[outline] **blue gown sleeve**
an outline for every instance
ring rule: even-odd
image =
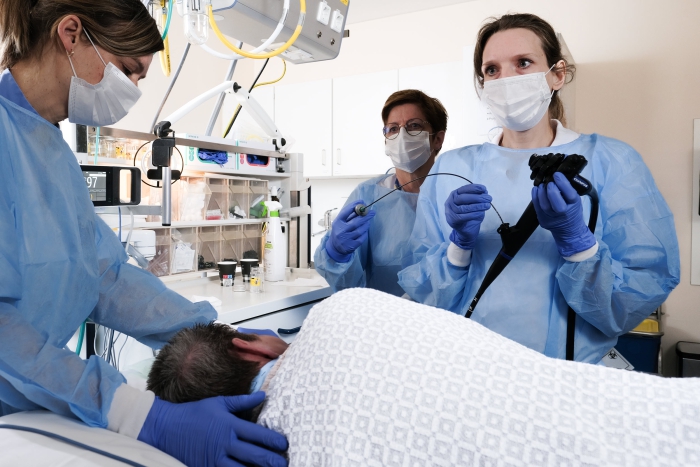
[[[318,272],[329,284],[334,293],[340,290],[356,287],[366,287],[366,270],[368,258],[368,246],[366,242],[362,245],[354,252],[350,261],[343,263],[337,262],[329,256],[325,248],[325,244],[329,240],[330,230],[324,236],[314,255],[314,262],[315,268]],[[344,206],[359,199],[363,199],[367,204],[374,199],[364,199],[365,192],[363,183],[350,194]]]
[[[405,269],[399,272],[399,284],[414,301],[463,314],[464,293],[468,276],[469,268],[453,266],[447,259],[447,249],[450,243],[449,237],[444,237],[442,225],[445,219],[440,219],[437,207],[435,190],[437,177],[428,177],[422,186],[417,207],[415,224],[409,241],[413,254],[411,265],[405,264]],[[431,172],[439,172],[439,163],[436,163]]]
[[[107,427],[105,406],[109,405],[114,392],[125,380],[117,370],[96,356],[84,361],[73,352],[51,344],[46,334],[36,328],[26,315],[17,310],[25,288],[20,270],[19,250],[21,250],[16,233],[13,207],[7,200],[12,199],[0,190],[0,277],[0,376],[8,383],[0,384],[0,400],[19,410],[33,410],[44,408],[56,413],[71,417],[77,416],[91,426]],[[50,309],[46,309],[47,316],[55,312]]]
[[[149,272],[127,263],[128,258],[116,235],[100,218],[96,216],[96,238],[100,276],[99,300],[91,316],[95,322],[133,337],[142,343],[153,348],[160,348],[179,330],[200,323],[207,323],[216,319],[217,313],[208,301],[193,303],[165,286],[162,281]]]
[[[673,216],[642,159],[636,151],[624,143],[599,136],[595,157],[608,163],[593,163],[593,175],[600,197],[600,216],[596,232],[599,248],[595,256],[582,262],[564,262],[557,271],[556,276],[560,289],[568,304],[584,319],[609,337],[619,336],[634,328],[665,300],[680,281],[680,257]]]

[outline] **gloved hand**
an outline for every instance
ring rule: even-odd
[[[239,419],[233,413],[252,409],[264,401],[265,395],[262,391],[249,395],[225,397],[221,396],[188,403],[174,404],[156,398],[137,439],[159,449],[176,458],[188,466],[242,466],[242,464],[258,466],[287,466],[287,462],[281,455],[269,450],[284,451],[289,447],[284,436],[254,423]]]
[[[369,211],[366,216],[357,216],[354,211],[355,206],[359,204],[365,204],[363,200],[358,200],[347,205],[341,210],[336,218],[333,222],[330,236],[325,245],[326,251],[331,258],[337,262],[344,263],[350,260],[354,251],[367,239],[370,225],[370,221],[375,215],[376,211]]]
[[[551,232],[561,256],[568,257],[580,252],[587,250],[596,244],[596,238],[589,230],[584,220],[581,198],[566,177],[557,171],[554,175],[554,182],[548,183],[546,187],[544,183],[532,188],[532,200],[540,225]]]
[[[492,197],[489,195],[485,186],[477,184],[467,184],[451,192],[445,203],[445,214],[447,222],[453,229],[449,240],[462,249],[467,250],[473,249],[482,222],[485,216],[485,213],[491,206]]]

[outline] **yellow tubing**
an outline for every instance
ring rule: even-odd
[[[208,5],[208,10],[209,22],[212,29],[221,42],[232,51],[244,57],[256,59],[267,59],[278,55],[285,51],[293,44],[300,34],[302,29],[306,12],[306,5],[305,0],[300,0],[300,17],[296,28],[293,34],[287,42],[283,46],[276,50],[265,54],[254,54],[246,52],[238,48],[228,41],[219,29],[214,18],[212,5]]]
[[[171,73],[171,65],[169,47],[169,38],[167,35],[163,41],[164,45],[164,49],[161,51],[159,51],[159,57],[161,65],[162,70],[165,76],[169,77]],[[163,12],[162,20],[164,24],[167,19],[167,14]],[[161,6],[165,12],[165,0],[161,0]]]

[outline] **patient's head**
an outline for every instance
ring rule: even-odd
[[[264,365],[285,351],[287,344],[277,338],[240,333],[225,324],[211,323],[182,330],[172,338],[166,346],[159,352],[148,376],[147,387],[163,400],[177,403],[193,401],[216,396],[228,396],[248,394],[253,380]]]

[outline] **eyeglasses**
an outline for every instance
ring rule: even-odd
[[[408,121],[404,126],[408,134],[412,136],[417,136],[424,131],[429,131],[429,122],[416,118]],[[393,140],[398,136],[401,126],[395,123],[391,123],[383,127],[383,134],[386,139]]]

